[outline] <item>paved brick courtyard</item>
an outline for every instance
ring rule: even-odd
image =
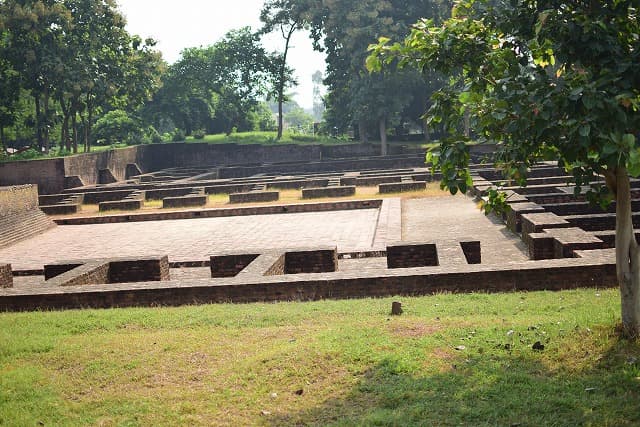
[[[381,209],[348,210],[328,212],[263,215],[124,223],[59,226],[43,234],[0,250],[0,261],[12,263],[14,270],[41,269],[44,264],[59,260],[156,255],[167,254],[172,262],[205,260],[213,253],[224,251],[241,251],[254,249],[290,248],[329,245],[336,245],[341,252],[360,250],[383,250],[386,244],[397,240],[416,241],[453,240],[463,237],[470,237],[482,241],[483,263],[523,262],[527,259],[520,239],[506,230],[503,224],[494,223],[480,212],[469,197],[436,197],[404,200],[400,210],[400,199],[386,199]]]
[[[44,264],[54,260],[85,259],[108,257],[124,257],[144,255],[167,254],[171,261],[183,261],[206,260],[213,252],[256,248],[260,249],[330,245],[337,245],[340,251],[355,248],[370,248],[373,242],[379,210],[375,209],[358,210],[312,213],[265,215],[107,224],[59,226],[45,233],[0,250],[0,259],[12,264],[14,270],[42,268]]]

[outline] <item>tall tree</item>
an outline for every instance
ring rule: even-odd
[[[59,54],[64,34],[70,30],[71,15],[61,2],[54,0],[7,0],[0,3],[0,26],[5,29],[6,57],[14,69],[20,73],[24,87],[30,91],[34,99],[38,146],[45,151],[49,151],[49,136],[53,121],[51,110],[51,100],[55,83],[62,79],[63,61]]]
[[[278,107],[278,119],[277,140],[281,139],[283,131],[283,103],[287,100],[285,93],[286,89],[297,84],[292,75],[293,71],[287,64],[287,59],[293,34],[298,30],[303,28],[303,18],[295,15],[290,7],[290,0],[267,0],[262,8],[260,18],[263,23],[262,33],[267,34],[275,31],[279,31],[284,41],[284,48],[282,52],[274,56],[275,62],[274,89]]]
[[[211,131],[223,131],[229,134],[235,128],[242,130],[250,127],[247,115],[255,109],[259,108],[259,100],[272,91],[271,85],[278,61],[274,56],[267,53],[261,44],[259,34],[253,33],[249,27],[231,31],[222,39],[210,46],[203,48],[188,48],[183,51],[181,59],[169,67],[163,83],[163,87],[147,110],[147,114],[156,116],[167,115],[177,124],[184,126],[188,135],[196,127],[206,127]]]
[[[640,12],[637,0],[595,1],[574,2],[550,0],[499,2],[465,0],[458,4],[451,19],[441,26],[425,21],[419,22],[404,43],[391,45],[384,39],[374,50],[368,65],[374,68],[381,68],[380,55],[387,64],[400,58],[402,63],[425,69],[434,68],[452,77],[451,85],[436,93],[432,107],[433,121],[441,122],[453,136],[443,140],[440,149],[432,158],[443,170],[443,183],[454,192],[467,189],[469,182],[467,149],[461,131],[466,111],[475,119],[474,131],[482,139],[499,143],[498,162],[507,177],[524,184],[529,165],[540,159],[554,159],[574,177],[577,191],[586,186],[590,200],[604,202],[616,200],[616,265],[622,305],[622,325],[626,334],[633,337],[640,336],[640,251],[634,234],[630,198],[630,176],[640,176]]]

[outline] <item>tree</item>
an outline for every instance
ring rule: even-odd
[[[323,99],[322,97],[321,88],[323,84],[323,75],[321,71],[317,70],[312,74],[313,90],[313,114],[314,120],[319,122],[322,118],[323,113],[325,108]]]
[[[288,0],[267,0],[263,6],[260,17],[261,20],[264,24],[261,32],[265,34],[272,32],[276,30],[280,32],[285,42],[283,52],[274,56],[275,64],[274,89],[278,106],[278,117],[277,140],[281,139],[283,131],[283,103],[287,100],[285,92],[287,88],[298,85],[292,75],[293,71],[287,64],[287,58],[290,47],[291,39],[295,31],[303,28],[303,22],[302,18],[293,14]]]
[[[406,82],[408,72],[399,73],[392,69],[387,69],[383,75],[375,77],[368,76],[365,66],[368,45],[375,39],[381,36],[405,37],[408,33],[408,26],[424,15],[438,19],[448,13],[447,0],[424,0],[409,2],[401,0],[335,0],[323,2],[310,2],[300,0],[293,2],[301,9],[297,12],[306,17],[317,48],[323,48],[327,55],[327,68],[324,82],[329,90],[325,98],[326,109],[325,118],[329,127],[345,130],[349,127],[356,126],[362,142],[367,142],[368,132],[381,134],[381,153],[386,151],[385,137],[390,118],[410,117],[417,122],[424,111],[408,110],[413,104],[414,94],[423,92],[426,87],[419,74],[415,75],[423,88],[417,91]]]
[[[260,37],[248,27],[228,32],[223,39],[207,47],[183,49],[181,59],[170,66],[163,80],[163,87],[154,98],[152,103],[146,107],[145,116],[155,116],[157,121],[162,117],[168,117],[188,135],[195,129],[207,129],[208,133],[224,132],[228,134],[234,129],[241,130],[253,130],[253,122],[246,116],[252,111],[259,107],[259,100],[271,92],[271,84],[277,59],[272,55],[268,54],[260,43]]]
[[[640,336],[640,256],[633,230],[629,176],[640,176],[640,145],[637,138],[640,129],[640,19],[637,0],[568,2],[551,0],[500,2],[464,0],[454,8],[453,17],[440,26],[435,26],[429,21],[422,21],[414,26],[410,36],[402,43],[391,44],[384,39],[372,49],[369,66],[378,69],[396,60],[424,70],[436,69],[451,76],[451,84],[434,94],[430,120],[442,123],[452,136],[442,140],[439,151],[430,157],[443,171],[443,184],[453,192],[466,190],[469,184],[468,155],[461,132],[465,111],[472,120],[474,129],[480,140],[495,141],[499,144],[497,163],[508,177],[524,185],[529,165],[541,159],[556,159],[559,165],[571,173],[577,185],[576,192],[587,186],[589,199],[605,204],[612,199],[616,201],[616,265],[622,303],[622,325],[625,334],[632,337]]]

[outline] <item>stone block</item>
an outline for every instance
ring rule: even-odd
[[[343,197],[355,195],[356,187],[354,186],[335,186],[337,187],[314,188],[304,188],[302,191],[302,198],[305,199],[315,198],[336,197]]]

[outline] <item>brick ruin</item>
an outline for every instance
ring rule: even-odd
[[[434,177],[427,173],[420,156],[411,153],[386,157],[333,158],[325,162],[293,160],[289,162],[208,166],[202,163],[149,171],[137,164],[127,163],[127,177],[115,182],[64,189],[58,194],[39,195],[41,207],[53,214],[70,213],[85,203],[113,206],[143,205],[146,200],[162,200],[167,207],[187,206],[187,210],[142,212],[79,217],[58,217],[54,221],[61,226],[116,223],[362,210],[375,210],[377,217],[375,237],[368,247],[343,248],[319,245],[242,250],[219,248],[203,258],[176,261],[165,255],[57,261],[29,269],[16,269],[13,259],[0,259],[0,310],[166,305],[218,302],[239,302],[431,294],[435,292],[497,291],[561,289],[589,286],[612,286],[616,285],[614,255],[615,206],[604,212],[587,204],[583,195],[575,195],[568,176],[556,167],[544,164],[532,167],[528,187],[506,187],[510,209],[503,219],[506,233],[520,236],[530,260],[521,262],[485,263],[485,243],[469,230],[469,237],[422,241],[403,240],[401,206],[398,198],[336,201],[204,209],[201,201],[210,194],[230,194],[240,203],[277,201],[279,189],[298,189],[319,198],[348,194],[358,186],[379,185],[379,193],[420,190]],[[490,167],[480,164],[472,166],[474,196],[484,198],[488,189],[503,185],[501,176]],[[0,214],[20,224],[21,212],[37,210],[35,187],[6,190],[29,193],[28,202],[19,213],[7,210],[15,203],[0,191]],[[633,209],[640,209],[640,181],[633,180]],[[49,220],[37,233],[44,232],[55,223]],[[33,285],[24,284],[33,277]]]

